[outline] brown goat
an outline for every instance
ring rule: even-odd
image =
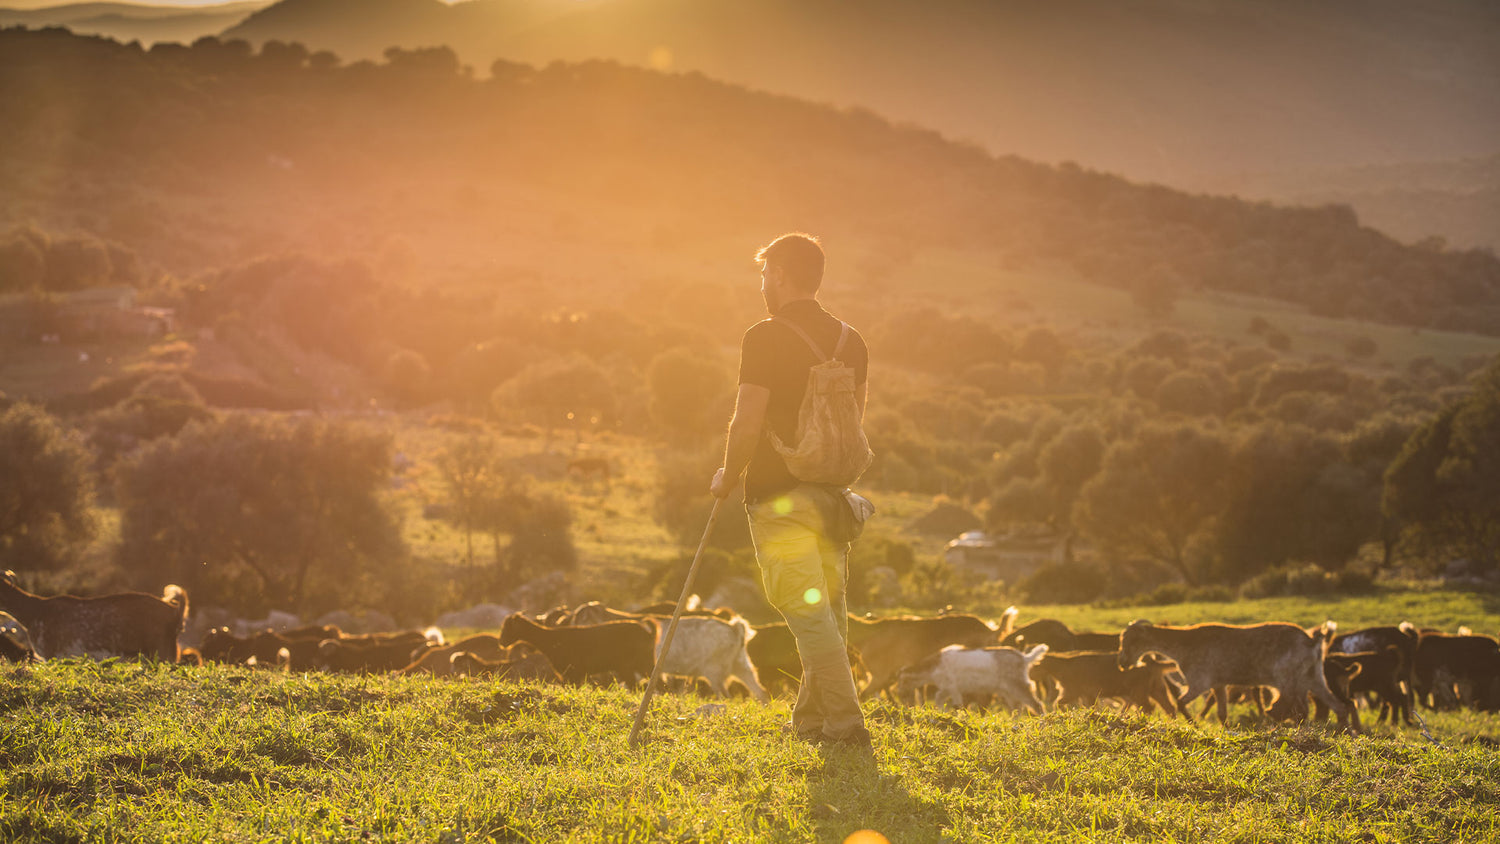
[[[1149,713],[1156,706],[1170,716],[1176,717],[1175,693],[1165,676],[1177,669],[1173,663],[1147,656],[1140,665],[1121,668],[1117,651],[1083,652],[1055,654],[1049,651],[1047,657],[1031,671],[1031,675],[1046,699],[1055,707],[1092,706],[1102,699],[1117,699],[1123,701],[1127,708],[1133,706]]]
[[[1352,682],[1353,694],[1374,693],[1381,701],[1380,723],[1385,720],[1389,710],[1393,721],[1398,717],[1405,725],[1414,725],[1413,719],[1416,654],[1420,636],[1419,631],[1408,621],[1399,625],[1366,628],[1334,637],[1328,653],[1368,653],[1383,654],[1394,647],[1393,664],[1387,665],[1385,657],[1363,661],[1361,674]]]
[[[1139,665],[1147,653],[1155,653],[1176,662],[1188,685],[1177,701],[1178,709],[1191,721],[1185,704],[1214,689],[1221,723],[1227,723],[1228,686],[1268,686],[1297,701],[1310,694],[1338,714],[1341,726],[1349,720],[1352,711],[1332,695],[1323,673],[1323,661],[1334,627],[1329,621],[1313,635],[1293,624],[1273,623],[1242,626],[1203,624],[1190,627],[1158,627],[1144,621],[1135,621],[1122,632],[1119,663],[1123,668]],[[1353,730],[1359,731],[1358,720],[1353,721]]]
[[[495,679],[516,681],[527,680],[539,682],[562,683],[563,679],[545,653],[528,649],[521,656],[492,660],[486,659],[466,651],[455,651],[449,658],[452,673],[470,676],[489,676]]]
[[[794,637],[786,623],[778,622],[754,627],[755,635],[747,642],[746,651],[761,683],[767,693],[774,696],[786,692],[795,692],[801,681],[802,668]],[[848,656],[851,668],[857,679],[864,679],[867,675],[858,651],[849,645]]]
[[[292,671],[309,671],[317,669],[320,643],[325,640],[342,638],[339,628],[331,625],[294,628],[279,632],[267,630],[245,637],[236,636],[225,626],[207,631],[199,645],[203,660],[240,665],[253,661],[258,666],[275,666],[281,664],[285,652],[285,666]]]
[[[511,647],[501,645],[498,636],[493,634],[475,634],[448,645],[420,649],[412,654],[412,663],[392,673],[403,675],[423,673],[445,676],[453,673],[450,658],[453,654],[462,651],[487,660],[497,660],[514,658],[513,650],[528,647],[523,641]]]
[[[859,654],[870,674],[870,679],[860,694],[861,699],[868,699],[891,687],[897,680],[903,668],[914,665],[936,654],[948,645],[959,645],[968,648],[981,648],[997,645],[1002,635],[1009,632],[1003,625],[999,630],[973,615],[955,614],[937,617],[902,617],[867,619],[850,616],[847,641]],[[1008,612],[1005,619],[1013,618],[1013,613]]]
[[[1487,636],[1455,635],[1423,631],[1418,642],[1413,671],[1415,699],[1431,709],[1460,703],[1479,708],[1490,708],[1496,684],[1500,681],[1500,642]]]
[[[326,639],[319,643],[313,662],[315,667],[322,670],[346,673],[384,673],[402,668],[411,663],[412,653],[427,642],[427,638],[418,630],[392,634],[376,634],[365,637],[347,637],[340,639]]]
[[[1021,648],[1039,644],[1047,644],[1051,655],[1066,652],[1090,652],[1117,651],[1119,644],[1119,632],[1082,632],[1074,631],[1061,621],[1054,619],[1039,619],[1015,629],[1002,640],[1002,644],[1013,647]]]
[[[60,596],[44,597],[27,592],[14,584],[14,572],[6,571],[0,578],[0,610],[8,612],[27,629],[36,653],[45,658],[68,656],[140,656],[175,663],[178,657],[177,637],[183,629],[188,610],[188,599],[185,591],[176,585],[167,585],[161,598],[138,592],[126,592],[93,597]]]
[[[548,627],[517,613],[508,617],[502,625],[500,641],[506,645],[525,640],[544,652],[568,683],[580,684],[589,676],[610,674],[629,684],[650,676],[653,668],[657,626],[651,622],[615,621],[592,625]]]

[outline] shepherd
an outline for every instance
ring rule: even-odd
[[[867,392],[868,349],[859,332],[822,308],[817,299],[824,272],[825,254],[817,237],[794,232],[779,237],[755,254],[761,271],[761,291],[770,317],[751,326],[743,335],[736,402],[728,430],[724,459],[709,488],[720,500],[730,495],[743,474],[745,507],[767,599],[781,614],[794,635],[803,671],[789,730],[801,739],[818,744],[831,743],[868,751],[871,745],[848,660],[846,591],[850,545],[873,507],[848,489],[873,459],[861,427]]]

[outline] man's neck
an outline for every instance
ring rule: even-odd
[[[782,302],[781,302],[776,312],[778,314],[783,312],[789,307],[795,306],[800,307],[805,307],[805,305],[798,305],[798,303],[811,303],[815,308],[817,304],[816,296],[802,296]]]

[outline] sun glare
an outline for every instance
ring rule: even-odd
[[[674,60],[673,53],[670,48],[663,46],[658,46],[651,51],[648,57],[648,64],[652,69],[660,71],[666,71],[671,69]]]

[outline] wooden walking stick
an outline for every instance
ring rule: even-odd
[[[639,744],[639,734],[642,726],[661,671],[664,658],[668,653],[684,607],[690,595],[695,576],[724,499],[716,497],[711,513],[685,581],[683,589],[655,660],[651,676],[636,715],[629,737],[629,746],[633,748]]]

